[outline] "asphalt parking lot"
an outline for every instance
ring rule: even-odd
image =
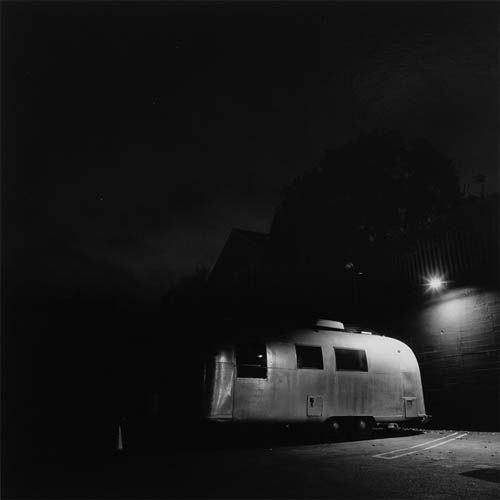
[[[235,438],[194,443],[184,448],[166,446],[152,454],[131,453],[125,449],[107,457],[97,457],[93,460],[54,461],[41,464],[33,474],[24,476],[25,484],[11,497],[24,498],[273,498],[392,499],[498,499],[500,495],[500,433],[451,430],[402,430],[397,432],[377,431],[369,438],[328,443],[297,436],[275,439],[264,436],[259,439],[251,437],[238,442]]]

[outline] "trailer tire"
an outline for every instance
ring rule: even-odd
[[[372,432],[373,426],[373,417],[357,417],[352,420],[350,428],[352,436],[355,438],[364,437],[370,436]]]
[[[344,431],[345,423],[340,419],[335,417],[331,417],[324,422],[324,431],[325,441],[330,442],[335,442],[340,440],[344,435]]]

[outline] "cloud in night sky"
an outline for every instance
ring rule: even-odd
[[[488,191],[498,190],[498,8],[495,4],[439,3],[370,3],[269,6],[204,6],[64,4],[14,5],[3,14],[7,29],[4,64],[6,108],[10,128],[4,139],[7,149],[5,226],[9,235],[8,263],[15,269],[33,269],[40,280],[53,275],[54,261],[60,262],[61,280],[78,285],[76,256],[123,273],[133,281],[164,290],[198,265],[213,265],[232,227],[268,231],[283,185],[319,161],[325,149],[356,138],[361,131],[379,127],[397,129],[408,138],[425,137],[458,164],[461,183],[474,193],[473,175],[485,173]]]

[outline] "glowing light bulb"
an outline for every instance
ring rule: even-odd
[[[428,281],[428,285],[431,290],[437,290],[441,289],[444,285],[444,282],[441,277],[435,276],[431,277]]]

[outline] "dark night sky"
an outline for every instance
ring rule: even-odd
[[[412,3],[403,1],[387,3],[368,2],[306,4],[175,3],[3,3],[2,56],[4,239],[7,276],[32,293],[41,293],[52,284],[68,287],[103,286],[109,281],[152,287],[153,295],[171,285],[179,276],[202,264],[212,266],[233,226],[267,232],[283,185],[318,161],[325,149],[356,138],[360,131],[378,127],[398,129],[407,137],[425,137],[458,164],[461,184],[474,194],[480,190],[471,178],[480,172],[486,175],[486,192],[498,190],[498,3]]]

